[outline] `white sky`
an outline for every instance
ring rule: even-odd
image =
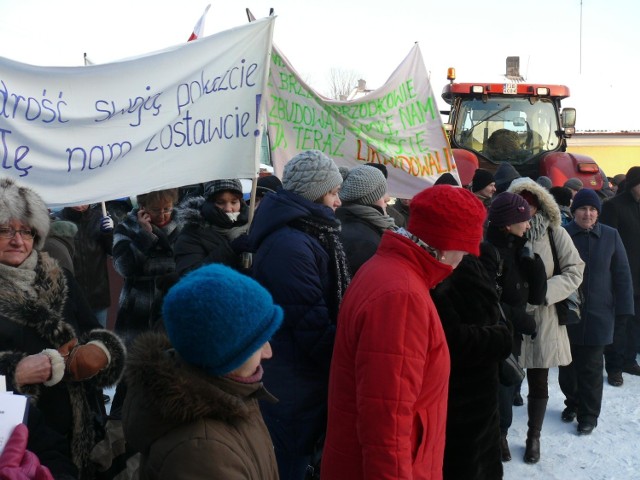
[[[640,105],[635,85],[640,76],[638,53],[640,46],[640,3],[636,0],[581,0],[564,0],[455,0],[368,0],[324,0],[320,1],[280,0],[238,2],[207,0],[114,0],[99,2],[91,0],[0,0],[0,56],[30,64],[47,66],[83,65],[83,52],[98,64],[159,50],[185,41],[208,3],[213,4],[206,18],[205,36],[246,22],[245,7],[250,8],[256,17],[266,16],[271,6],[278,17],[273,40],[299,72],[316,90],[326,94],[330,69],[335,68],[356,72],[372,88],[381,86],[409,52],[414,42],[419,42],[427,70],[432,73],[432,83],[440,108],[445,108],[439,94],[446,81],[446,67],[456,66],[458,81],[500,81],[507,56],[520,56],[521,73],[530,81],[567,84],[573,95],[562,104],[578,109],[577,130],[640,130],[640,120],[635,113]]]

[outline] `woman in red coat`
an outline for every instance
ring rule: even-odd
[[[422,191],[411,202],[408,230],[386,231],[376,254],[362,266],[348,288],[340,309],[330,377],[328,427],[321,470],[322,478],[327,480],[348,479],[442,479],[442,472],[450,360],[445,336],[429,290],[451,274],[466,253],[478,255],[485,212],[483,205],[469,191],[447,185],[438,185]]]

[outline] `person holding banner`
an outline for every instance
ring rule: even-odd
[[[408,230],[386,231],[374,256],[362,266],[347,291],[340,309],[330,377],[328,423],[321,468],[321,477],[333,480],[396,479],[442,479],[450,363],[448,345],[438,313],[431,297],[431,289],[450,275],[468,252],[478,256],[486,211],[481,202],[468,190],[448,185],[438,185],[426,189],[414,196],[411,203]]]
[[[75,277],[82,288],[93,311],[104,329],[107,325],[107,317],[108,309],[111,302],[107,260],[112,251],[114,222],[110,216],[102,214],[100,210],[87,205],[80,205],[73,207],[65,207],[58,215],[59,219],[74,222],[79,229],[74,237],[75,245],[75,251],[73,260]]]
[[[103,431],[106,415],[101,389],[116,384],[123,370],[125,359],[125,347],[116,335],[100,327],[73,276],[41,250],[50,228],[50,221],[47,209],[41,197],[31,189],[6,178],[0,181],[0,313],[0,375],[5,375],[8,390],[31,396],[31,401],[42,412],[45,424],[62,435],[68,443],[71,459],[79,470],[79,479],[92,479],[95,466],[90,459],[91,452]]]
[[[395,228],[395,220],[386,214],[386,205],[388,200],[386,179],[380,170],[371,166],[363,165],[354,168],[347,173],[339,194],[343,204],[337,209],[336,214],[342,225],[340,236],[347,258],[352,278],[358,270],[375,252],[379,244],[384,231]]]
[[[341,204],[338,192],[342,183],[342,177],[334,161],[318,150],[297,153],[285,166],[282,180],[283,188],[264,197],[256,214],[248,239],[251,249],[255,252],[252,271],[254,278],[270,291],[276,303],[282,306],[285,312],[283,326],[272,338],[273,358],[265,367],[264,384],[280,401],[276,404],[262,403],[262,411],[273,441],[281,480],[302,480],[315,450],[321,442],[326,426],[327,392],[328,378],[339,306],[350,279],[344,252],[338,235],[341,226],[334,213]]]
[[[241,252],[236,252],[232,246],[232,242],[245,233],[249,229],[248,220],[249,209],[243,199],[242,183],[237,179],[220,179],[206,183],[204,196],[188,198],[179,207],[179,217],[184,226],[175,243],[175,250],[176,272],[181,276],[190,271],[208,263],[221,263],[236,269],[241,270]]]

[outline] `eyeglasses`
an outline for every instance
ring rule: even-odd
[[[156,209],[146,209],[148,212],[154,215],[166,214],[170,214],[175,209],[172,207],[168,207],[170,208]]]
[[[23,240],[31,240],[35,238],[36,232],[31,229],[23,229],[17,230],[11,227],[0,227],[0,238],[9,239],[14,239],[15,235],[19,233]]]

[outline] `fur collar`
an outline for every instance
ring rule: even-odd
[[[167,336],[156,332],[148,332],[139,336],[135,343],[130,347],[125,376],[130,389],[139,391],[140,395],[132,395],[131,422],[141,422],[140,428],[145,428],[144,422],[148,421],[156,423],[160,420],[167,424],[186,424],[202,418],[210,418],[230,422],[238,419],[247,418],[250,414],[246,399],[270,396],[264,389],[262,383],[244,384],[222,377],[213,377],[185,363],[172,348]]]
[[[558,228],[561,224],[561,217],[559,207],[554,198],[546,189],[529,178],[520,178],[513,181],[508,189],[509,192],[519,194],[524,191],[528,191],[534,194],[540,204],[540,210],[544,216],[548,219],[549,225],[553,228]]]
[[[0,291],[0,311],[5,318],[18,324],[34,328],[39,334],[43,338],[53,346],[60,346],[76,336],[72,326],[63,321],[62,314],[67,297],[67,288],[66,279],[62,270],[57,263],[44,252],[39,252],[35,269],[35,277],[32,286],[36,296],[30,295],[9,277],[2,279],[3,287]]]

